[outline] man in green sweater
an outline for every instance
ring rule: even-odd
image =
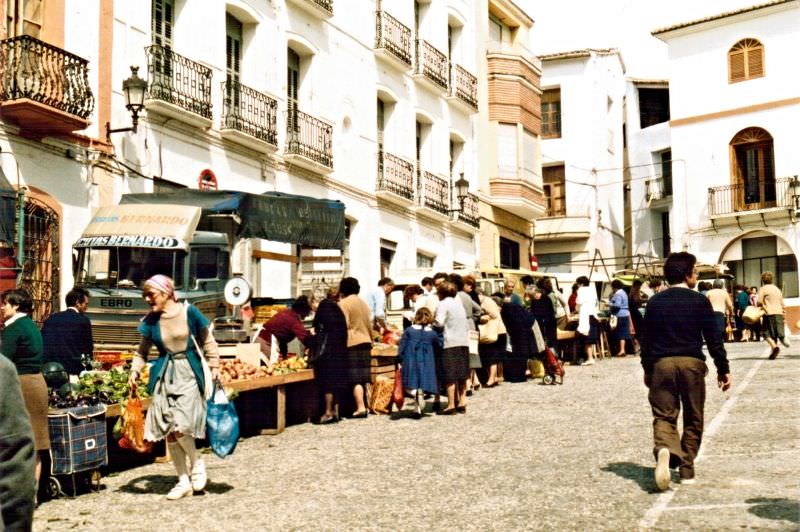
[[[0,354],[0,529],[8,531],[30,531],[32,524],[36,484],[34,474],[35,453],[31,426],[21,392],[19,381],[15,367],[6,357]]]

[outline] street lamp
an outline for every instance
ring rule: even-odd
[[[132,118],[132,127],[111,129],[109,121],[106,124],[106,139],[107,143],[111,143],[110,136],[113,133],[131,131],[136,133],[138,122],[138,114],[144,107],[144,99],[147,86],[147,82],[138,76],[139,66],[131,66],[132,76],[124,80],[122,86],[126,104],[125,107],[131,112]]]
[[[455,212],[463,212],[464,208],[464,202],[468,195],[469,185],[469,181],[465,179],[463,171],[461,172],[460,177],[454,184],[455,189],[457,198],[459,203],[459,208],[449,210],[450,213]]]

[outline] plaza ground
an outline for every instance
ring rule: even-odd
[[[735,386],[724,394],[716,388],[713,364],[709,369],[705,436],[696,467],[698,483],[657,493],[654,486],[650,412],[638,357],[605,359],[590,367],[568,367],[563,386],[545,386],[534,380],[480,391],[470,398],[467,414],[447,417],[430,415],[418,421],[406,416],[377,416],[330,425],[303,424],[289,427],[283,434],[243,439],[234,455],[224,460],[206,454],[210,480],[206,494],[171,502],[163,499],[176,479],[171,464],[155,464],[134,468],[103,479],[101,492],[46,502],[37,511],[33,530],[325,530],[370,529],[399,530],[700,530],[766,529],[797,530],[800,526],[800,400],[796,388],[800,373],[800,340],[775,361],[767,360],[768,349],[764,343],[727,344]]]

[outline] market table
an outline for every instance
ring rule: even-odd
[[[245,392],[275,388],[276,392],[276,427],[272,429],[262,429],[261,434],[277,434],[284,431],[286,424],[286,399],[285,386],[289,384],[314,380],[314,374],[313,369],[305,369],[290,373],[246,380],[237,380],[224,385],[226,387],[241,393]],[[121,403],[107,405],[106,417],[119,417],[122,412]],[[145,410],[149,407],[151,399],[142,399],[142,405]]]

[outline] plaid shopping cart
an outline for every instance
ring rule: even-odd
[[[106,408],[103,404],[93,406],[84,406],[55,410],[51,410],[48,416],[48,425],[51,444],[50,452],[51,458],[51,474],[47,487],[48,494],[53,498],[63,494],[59,477],[70,476],[72,483],[72,493],[76,494],[76,475],[86,473],[82,477],[88,480],[90,486],[94,484],[99,487],[99,476],[98,467],[108,465],[106,419]]]

